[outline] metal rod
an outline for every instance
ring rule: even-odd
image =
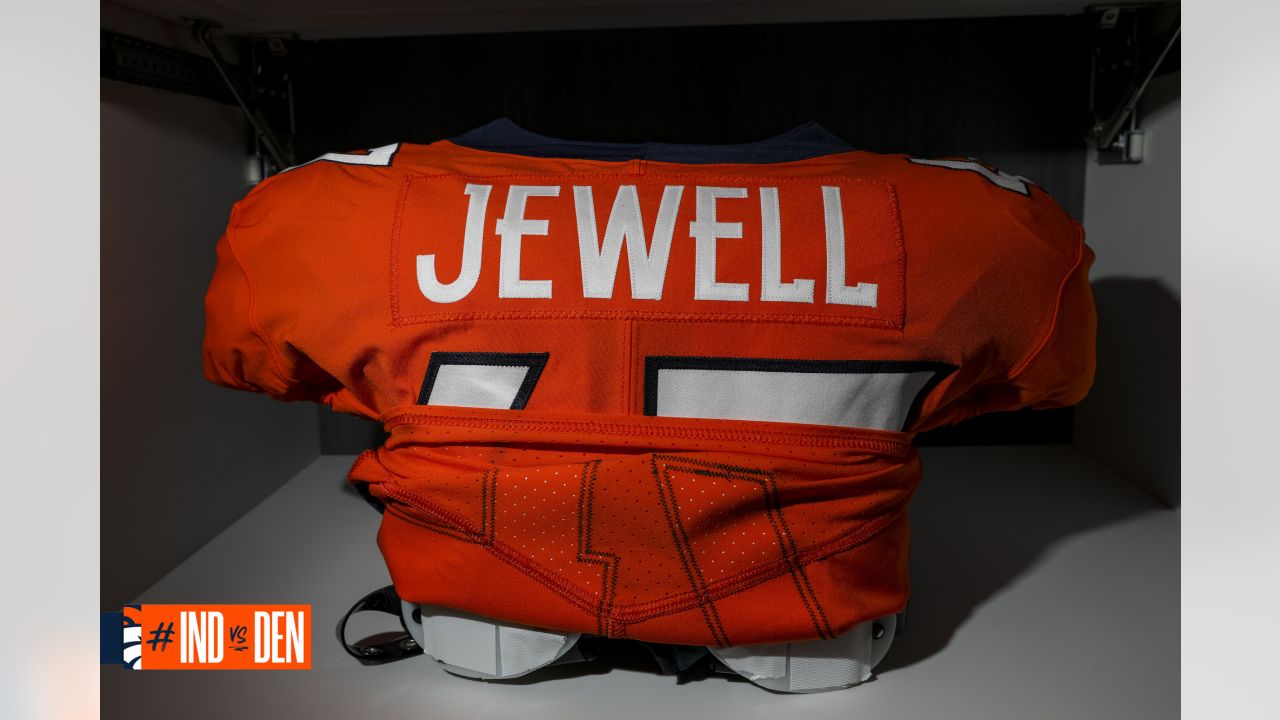
[[[1134,112],[1137,105],[1150,82],[1177,40],[1181,30],[1180,25],[1174,31],[1159,56],[1149,69],[1142,81],[1131,93],[1121,108],[1104,127],[1098,142],[1098,148],[1108,148],[1113,145],[1126,119]]]
[[[194,29],[197,37],[208,52],[215,67],[256,132],[261,139],[265,148],[277,170],[283,170],[291,165],[292,161],[282,149],[279,142],[262,117],[249,107],[236,86],[227,70],[225,61],[210,37],[210,25],[201,21],[194,21]]]

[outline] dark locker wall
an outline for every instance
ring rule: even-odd
[[[857,148],[927,157],[971,155],[1036,181],[1079,219],[1083,205],[1089,66],[1088,39],[1068,16],[1004,18],[464,35],[320,42],[308,45],[291,61],[296,119],[295,149],[299,158],[396,142],[429,143],[504,116],[537,133],[586,141],[736,143],[771,137],[809,120],[818,122]],[[922,437],[924,443],[1070,442],[1069,410],[991,416]],[[323,411],[321,444],[326,452],[354,452],[376,441],[377,431],[368,424]]]

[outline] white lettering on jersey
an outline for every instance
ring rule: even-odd
[[[612,298],[622,245],[627,247],[632,297],[636,299],[661,299],[674,230],[676,215],[684,186],[665,186],[651,245],[647,246],[636,186],[624,185],[619,188],[607,222],[603,242],[599,240],[592,186],[577,186],[573,188],[582,274],[583,296],[587,298]]]
[[[822,186],[826,233],[827,283],[826,301],[830,304],[861,306],[873,308],[877,307],[878,284],[861,282],[854,286],[846,285],[846,265],[845,236],[840,188],[832,186]]]
[[[650,244],[646,240],[636,185],[624,185],[618,189],[601,241],[591,186],[573,186],[583,297],[611,299],[623,245],[627,247],[632,299],[661,299],[684,185],[665,185]],[[743,238],[743,222],[719,222],[715,205],[719,199],[747,199],[748,188],[696,186],[695,219],[689,223],[689,236],[695,240],[694,300],[748,301],[750,284],[716,281],[717,240]],[[549,220],[524,217],[529,197],[559,197],[560,186],[510,186],[503,216],[496,220],[495,231],[500,238],[498,298],[552,298],[552,280],[522,279],[520,269],[523,237],[549,235]],[[416,255],[417,284],[425,299],[438,303],[454,303],[468,296],[478,283],[483,258],[484,228],[492,185],[466,184],[464,192],[469,197],[459,276],[449,284],[439,281],[434,254]],[[760,191],[761,229],[761,301],[813,304],[815,279],[782,280],[782,228],[777,187],[761,187]],[[866,282],[847,285],[845,232],[840,187],[822,186],[826,261],[826,303],[877,308],[879,284]]]
[[[695,220],[690,223],[689,235],[696,240],[694,298],[700,300],[745,301],[749,300],[749,286],[744,283],[722,283],[716,281],[716,262],[717,240],[721,238],[733,239],[742,237],[742,222],[721,223],[716,220],[716,203],[719,198],[733,199],[747,198],[747,188],[704,187],[699,185],[696,190]]]
[[[787,283],[781,282],[782,268],[781,227],[778,194],[778,189],[774,187],[760,187],[760,199],[762,223],[762,277],[761,300],[768,301],[814,303],[814,279],[800,279]]]
[[[375,166],[386,167],[391,165],[394,158],[399,149],[400,143],[393,144],[371,149],[364,153],[326,153],[310,161],[283,169],[281,173],[285,172],[320,162],[329,162],[348,165]]]
[[[922,165],[975,172],[994,184],[1005,189],[1024,195],[1029,195],[1028,185],[1029,181],[1026,177],[1012,175],[1000,170],[994,171],[981,163],[973,160],[937,160],[909,158],[910,162]]]
[[[463,244],[461,269],[458,278],[451,283],[441,284],[435,270],[435,254],[418,255],[416,264],[418,285],[420,290],[427,299],[439,303],[453,303],[465,298],[474,288],[480,276],[483,242],[483,227],[492,185],[468,184],[464,191],[469,197],[467,217]]]
[[[552,298],[552,284],[550,280],[523,280],[520,276],[520,262],[522,239],[525,235],[548,235],[548,220],[525,219],[524,214],[528,197],[557,197],[560,191],[559,186],[526,186],[516,185],[509,188],[504,216],[497,221],[496,232],[501,238],[499,269],[499,298]]]

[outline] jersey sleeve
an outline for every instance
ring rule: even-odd
[[[1070,406],[1085,398],[1095,374],[1096,312],[1088,275],[1095,255],[1084,241],[1083,228],[1045,194],[1038,191],[1024,199],[1001,190],[990,205],[980,207],[972,226],[982,231],[965,238],[965,242],[936,245],[947,249],[965,248],[967,256],[955,251],[945,256],[964,279],[958,286],[969,311],[946,316],[951,327],[936,329],[937,336],[951,339],[961,350],[956,374],[938,387],[912,431],[919,432],[962,421],[984,413]]]
[[[1088,275],[1095,254],[1080,238],[1076,246],[1075,259],[1049,298],[1050,307],[1041,313],[1048,319],[1040,321],[1018,361],[1010,367],[996,372],[990,377],[968,388],[959,401],[953,403],[937,416],[930,418],[923,430],[957,422],[984,413],[1028,409],[1048,409],[1073,405],[1084,398],[1092,384],[1095,372],[1096,313]]]
[[[331,379],[262,320],[261,295],[255,286],[255,276],[237,244],[239,205],[233,210],[230,223],[216,245],[216,265],[205,299],[205,332],[203,342],[203,372],[206,379],[226,387],[265,394],[280,401],[311,400],[324,403],[332,390]]]
[[[1081,239],[1076,262],[1062,281],[1049,326],[1032,353],[1011,372],[1008,389],[1015,406],[1043,409],[1072,405],[1082,400],[1092,384],[1095,372],[1096,327],[1097,323],[1096,312],[1088,275],[1095,254]]]
[[[275,354],[270,342],[255,316],[255,297],[248,272],[237,256],[232,237],[236,232],[236,211],[233,210],[231,222],[216,245],[216,266],[205,297],[205,332],[203,342],[203,370],[205,378],[224,387],[261,393],[283,400],[301,399],[305,394],[299,384],[290,377]]]

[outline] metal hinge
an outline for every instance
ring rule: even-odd
[[[1097,152],[1099,164],[1138,163],[1145,159],[1146,133],[1139,127],[1138,106],[1151,80],[1176,48],[1180,35],[1180,3],[1092,6],[1089,11],[1097,15],[1091,64],[1090,95],[1091,125],[1088,132],[1088,142]]]

